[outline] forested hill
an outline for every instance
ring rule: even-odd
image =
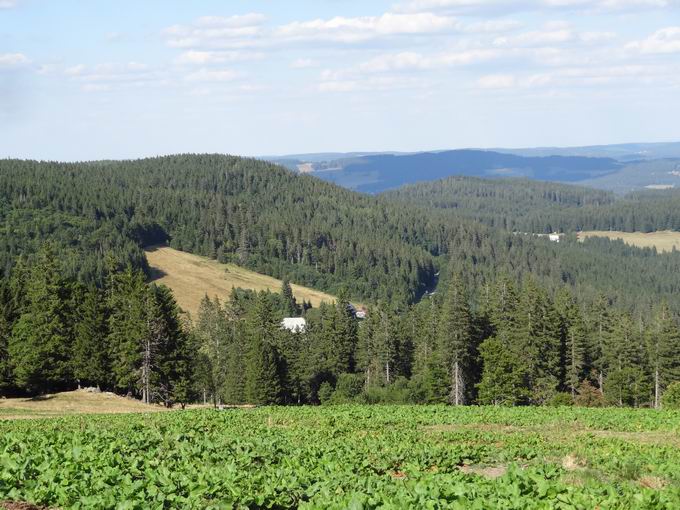
[[[382,194],[386,199],[437,209],[445,209],[457,216],[476,220],[491,226],[513,231],[543,233],[556,231],[569,232],[584,230],[617,230],[631,232],[648,232],[660,230],[680,230],[680,190],[661,190],[632,192],[624,197],[617,197],[612,193],[585,187],[515,178],[511,179],[485,179],[461,176],[453,176],[444,179],[408,185]]]
[[[131,161],[69,164],[8,160],[0,162],[0,196],[3,231],[0,238],[3,267],[9,268],[20,252],[35,251],[43,240],[54,239],[69,256],[69,271],[84,280],[101,280],[106,270],[104,253],[113,255],[119,267],[131,261],[134,266],[145,266],[139,246],[169,240],[174,248],[241,264],[272,276],[286,276],[297,282],[335,292],[346,283],[353,295],[364,298],[413,300],[433,281],[435,270],[431,253],[406,239],[417,237],[423,218],[401,214],[393,207],[309,177],[295,175],[281,167],[259,161],[220,155],[183,155]]]
[[[382,194],[386,199],[440,209],[445,209],[456,215],[478,221],[491,226],[513,231],[544,233],[559,230],[559,215],[566,216],[576,209],[587,207],[593,211],[614,203],[615,195],[609,192],[577,186],[519,178],[505,179],[485,179],[463,176],[453,176],[441,180],[424,182],[405,186]]]
[[[53,242],[64,276],[102,284],[109,269],[146,268],[142,246],[167,240],[174,248],[239,264],[260,272],[333,293],[346,288],[352,298],[374,303],[382,302],[397,306],[415,301],[436,283],[436,273],[461,272],[471,289],[478,289],[504,272],[519,281],[529,272],[550,290],[566,283],[575,287],[579,296],[591,299],[601,293],[623,306],[644,308],[663,297],[680,309],[680,253],[662,257],[607,241],[593,240],[581,243],[568,239],[558,245],[486,226],[443,209],[354,193],[310,176],[296,174],[276,165],[250,159],[216,155],[181,155],[132,161],[69,164],[10,160],[0,161],[0,254],[4,275],[9,273],[19,254],[33,254],[47,239]],[[564,205],[576,199],[564,197]]]

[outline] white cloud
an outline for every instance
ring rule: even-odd
[[[456,19],[446,16],[441,16],[431,13],[402,14],[386,13],[380,16],[350,17],[337,17],[325,20],[319,19],[303,22],[293,22],[279,27],[274,34],[277,38],[296,41],[305,40],[322,40],[351,43],[365,41],[376,37],[411,34],[430,34],[460,28],[460,24]]]
[[[22,53],[0,53],[0,68],[10,68],[19,67],[30,63],[30,60]]]
[[[83,64],[77,64],[79,65],[72,66],[68,68],[63,73],[69,76],[78,76],[82,75],[85,71],[87,67]]]
[[[606,42],[615,39],[617,36],[617,34],[613,32],[583,32],[578,35],[578,38],[583,42],[588,44]]]
[[[359,70],[369,72],[378,72],[434,69],[454,66],[469,65],[494,59],[500,57],[501,51],[494,49],[471,49],[473,50],[447,52],[434,54],[429,56],[414,52],[404,52],[392,54],[386,54],[380,55],[359,65]]]
[[[190,50],[182,53],[176,58],[175,62],[179,64],[200,65],[220,64],[230,62],[249,61],[262,59],[265,55],[261,53],[242,51],[206,51]]]
[[[231,70],[214,70],[203,68],[195,72],[188,74],[185,78],[186,81],[191,82],[223,82],[232,81],[240,77],[240,74]]]
[[[168,77],[166,72],[162,70],[152,69],[146,64],[132,61],[127,63],[104,63],[92,66],[80,64],[69,67],[62,72],[75,82],[80,84],[83,91],[92,92],[108,91],[117,88],[142,87],[152,85],[159,85],[167,83]]]
[[[473,14],[481,12],[491,13],[494,12],[509,12],[522,10],[528,4],[533,2],[522,1],[492,0],[410,0],[395,5],[394,9],[398,12],[413,13],[429,11],[441,11],[454,12],[460,14]]]
[[[381,38],[408,35],[414,36],[446,33],[453,31],[462,31],[465,27],[456,18],[428,12],[407,14],[387,12],[377,16],[344,17],[338,16],[333,18],[296,21],[270,28],[264,25],[265,19],[261,14],[255,14],[225,18],[217,17],[202,17],[187,25],[175,25],[167,28],[162,32],[168,46],[194,52],[200,50],[234,50],[251,48],[271,48],[312,41],[323,41],[331,43],[358,43]],[[472,24],[466,29],[470,32],[495,32],[506,31],[515,26],[515,22],[503,20],[493,22]],[[191,58],[199,55],[184,55]]]
[[[542,46],[547,46],[566,43],[574,39],[574,34],[570,28],[560,28],[556,27],[546,27],[546,30],[540,30],[525,32],[512,37],[506,36],[497,38],[493,41],[495,46],[504,47],[519,47]]]
[[[653,8],[658,9],[678,7],[680,4],[679,0],[523,0],[519,1],[499,0],[410,0],[396,4],[395,8],[396,12],[414,12],[437,11],[455,12],[461,14],[498,14],[510,12],[531,11],[537,11],[548,9],[592,11],[614,11],[648,9]]]
[[[393,90],[418,87],[422,88],[424,83],[420,80],[412,78],[388,76],[378,76],[346,78],[334,72],[323,72],[321,81],[317,87],[320,92],[334,92],[338,93],[343,92],[370,91],[389,91]]]
[[[260,13],[250,13],[243,15],[236,15],[227,17],[215,16],[204,16],[197,19],[196,25],[201,27],[221,29],[228,28],[237,28],[250,27],[263,24],[266,20],[266,16]]]
[[[7,9],[12,8],[16,6],[17,2],[16,0],[0,0],[0,9]]]
[[[617,65],[602,67],[571,67],[549,72],[530,74],[522,77],[507,75],[490,75],[480,78],[476,83],[479,88],[494,89],[512,88],[519,89],[535,89],[540,88],[561,89],[572,89],[576,87],[601,87],[615,84],[619,87],[630,86],[640,86],[671,84],[678,74],[679,69],[665,66],[633,65]]]
[[[254,44],[253,40],[262,34],[263,28],[262,26],[266,19],[264,15],[256,13],[227,17],[206,16],[198,19],[191,25],[176,25],[166,28],[163,32],[169,46],[179,48],[213,47],[218,48],[233,48],[246,47]]]
[[[314,67],[319,66],[317,62],[311,59],[307,58],[299,58],[291,62],[290,67],[294,69],[301,69]]]
[[[107,84],[91,83],[86,83],[82,86],[82,90],[86,92],[105,92],[111,90],[111,86]]]
[[[626,49],[631,50],[645,54],[666,54],[680,52],[680,26],[674,26],[658,30],[645,39],[632,42],[626,45]]]
[[[500,19],[498,20],[488,20],[481,22],[472,23],[463,27],[462,31],[466,33],[494,33],[507,32],[518,28],[522,25],[515,20],[505,19]]]
[[[509,88],[515,86],[515,80],[514,76],[505,74],[495,74],[493,75],[487,75],[482,77],[478,79],[477,84],[480,87],[486,89],[492,89]]]

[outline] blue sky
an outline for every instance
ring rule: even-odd
[[[182,152],[215,152],[256,155],[330,151],[417,150],[471,147],[565,146],[636,141],[680,141],[680,0],[426,0],[360,1],[328,0],[301,1],[183,0],[0,0],[0,157],[72,160],[139,157]]]

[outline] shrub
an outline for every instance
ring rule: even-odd
[[[336,386],[336,390],[332,397],[333,403],[349,403],[362,393],[365,383],[363,374],[356,374],[344,373],[339,376]]]
[[[570,393],[560,392],[562,393],[557,393],[551,398],[546,402],[546,405],[553,407],[570,406],[574,406],[574,400]]]
[[[662,399],[662,404],[664,408],[669,409],[680,409],[680,382],[675,382],[669,385],[663,394]]]
[[[320,386],[318,392],[318,397],[321,404],[329,403],[334,392],[333,386],[328,382],[323,382]]]
[[[577,395],[574,400],[574,405],[582,407],[605,407],[605,401],[604,397],[600,391],[587,381],[582,381],[577,390]]]

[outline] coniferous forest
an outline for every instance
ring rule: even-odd
[[[650,228],[672,228],[675,194],[629,196],[621,201],[605,193],[567,186],[499,180],[450,179],[440,187],[430,183],[375,197],[359,194],[255,160],[213,155],[186,155],[133,161],[68,164],[11,160],[0,161],[0,393],[35,394],[90,385],[168,405],[206,400],[219,404],[369,403],[552,404],[659,406],[664,390],[680,378],[680,292],[680,253],[659,254],[600,239],[580,243],[570,234],[559,245],[529,234],[560,228],[569,231],[589,214],[591,224],[627,227],[619,212],[629,201],[641,204],[637,221],[649,222]],[[181,313],[170,290],[150,283],[143,247],[164,242],[178,249],[234,263],[286,280],[280,294],[236,289],[226,303],[206,297],[196,318]],[[338,302],[315,308],[295,301],[288,280],[334,293]],[[303,316],[308,320],[305,331],[293,333],[279,327],[283,317]],[[367,318],[357,320],[350,301],[368,304]]]

